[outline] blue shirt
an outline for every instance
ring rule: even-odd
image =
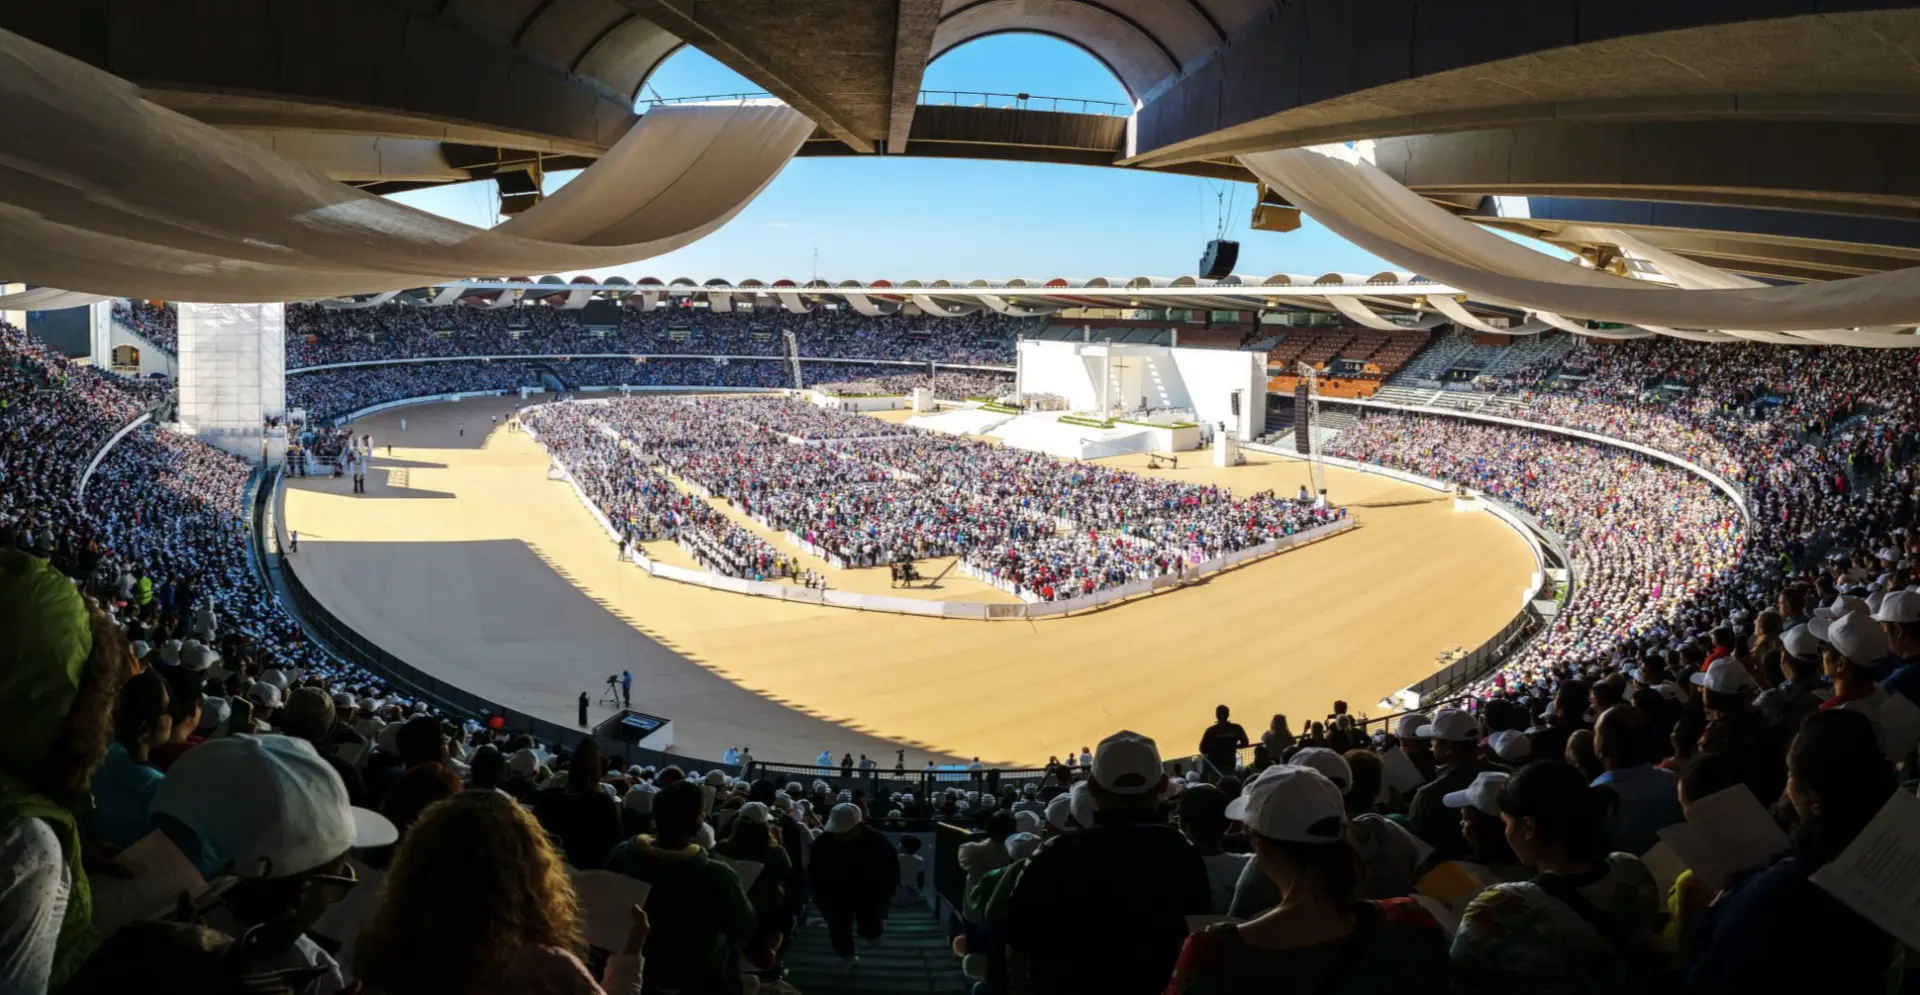
[[[157,769],[135,761],[119,741],[110,744],[104,762],[94,774],[91,784],[95,807],[86,815],[86,828],[89,835],[114,848],[128,847],[151,832],[150,806],[164,775]]]
[[[1903,661],[1898,662],[1887,677],[1880,682],[1880,687],[1890,693],[1901,694],[1920,704],[1920,661]]]
[[[1677,796],[1677,777],[1672,772],[1644,764],[1639,766],[1602,773],[1592,784],[1609,786],[1619,798],[1609,825],[1609,840],[1613,849],[1637,855],[1644,854],[1658,842],[1657,830],[1685,821]]]

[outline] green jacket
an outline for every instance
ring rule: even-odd
[[[87,608],[72,584],[44,561],[11,549],[0,551],[0,636],[0,701],[7,710],[6,721],[0,723],[0,829],[28,819],[42,819],[59,839],[72,882],[68,904],[57,937],[48,988],[59,989],[100,942],[91,925],[91,894],[82,860],[75,812],[20,782],[17,774],[42,768],[75,701],[93,644]]]
[[[740,945],[751,935],[755,921],[754,911],[733,869],[696,844],[680,850],[667,850],[654,846],[650,837],[640,835],[618,845],[607,858],[606,869],[647,882],[651,887],[644,905],[652,925],[644,950],[648,986],[692,992],[734,993],[741,989],[737,962]]]

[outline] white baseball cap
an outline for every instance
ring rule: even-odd
[[[1040,837],[1025,831],[1012,834],[1005,840],[1005,847],[1010,858],[1014,860],[1020,860],[1031,856],[1041,843]]]
[[[181,755],[161,782],[151,805],[152,813],[172,816],[194,832],[202,843],[243,876],[286,877],[313,870],[357,848],[386,846],[399,839],[395,825],[377,812],[351,806],[342,779],[306,740],[282,735],[240,735],[208,741]]]
[[[1432,723],[1421,727],[1418,733],[1419,737],[1457,742],[1477,742],[1480,737],[1479,725],[1472,715],[1459,709],[1442,709],[1436,715]]]
[[[851,803],[840,803],[833,807],[825,824],[825,832],[838,833],[851,830],[862,822],[862,816],[859,808]]]
[[[1403,740],[1421,738],[1423,734],[1419,731],[1425,726],[1431,724],[1432,720],[1429,716],[1421,713],[1411,713],[1401,717],[1395,725],[1395,737]]]
[[[1729,657],[1724,657],[1712,662],[1704,672],[1697,672],[1690,675],[1690,682],[1711,691],[1724,694],[1743,693],[1756,690],[1758,686],[1740,662]]]
[[[1158,790],[1163,774],[1161,759],[1154,740],[1136,733],[1123,730],[1104,739],[1097,745],[1092,771],[1092,779],[1108,792],[1126,795],[1141,794]]]
[[[1528,758],[1531,753],[1531,742],[1525,734],[1514,730],[1502,730],[1492,734],[1488,740],[1488,744],[1494,754],[1502,760],[1513,761],[1520,761]]]
[[[771,814],[767,804],[759,802],[748,802],[739,809],[738,817],[745,822],[765,825],[770,822]]]
[[[1016,828],[1018,832],[1038,833],[1044,820],[1040,813],[1030,810],[1014,812]]]
[[[1865,611],[1849,614],[1833,620],[1814,620],[1808,626],[1839,654],[1854,663],[1871,664],[1885,657],[1889,651],[1888,637],[1883,629]]]
[[[1888,593],[1872,616],[1876,621],[1894,623],[1908,624],[1920,622],[1920,593],[1909,590],[1901,590]]]
[[[279,708],[282,703],[279,689],[273,685],[264,681],[257,681],[247,690],[247,698],[257,705],[270,708]]]
[[[530,777],[536,774],[540,766],[539,758],[532,749],[522,748],[511,755],[508,760],[507,769],[510,776]]]
[[[1464,789],[1446,793],[1443,798],[1444,806],[1455,809],[1471,807],[1489,815],[1496,816],[1500,815],[1497,799],[1502,788],[1511,775],[1505,772],[1486,771],[1481,773]]]
[[[1057,831],[1067,831],[1074,828],[1071,808],[1072,800],[1069,793],[1062,793],[1051,799],[1046,805],[1045,820]]]
[[[1806,625],[1797,625],[1783,632],[1782,641],[1786,653],[1797,660],[1806,661],[1816,661],[1821,657],[1820,640]]]
[[[196,731],[212,733],[217,736],[226,724],[230,716],[230,706],[227,698],[202,694],[200,723]]]
[[[189,639],[184,642],[179,655],[180,665],[186,670],[194,672],[203,672],[222,659],[220,654],[197,640]]]
[[[1242,794],[1228,804],[1225,814],[1230,819],[1242,822],[1253,832],[1270,840],[1301,843],[1333,843],[1343,838],[1346,820],[1343,794],[1337,786],[1318,771],[1310,768],[1283,764],[1269,767],[1244,788]]]
[[[1297,751],[1288,762],[1292,765],[1310,768],[1320,773],[1344,792],[1352,786],[1352,773],[1349,763],[1338,753],[1325,747],[1309,747]]]
[[[180,660],[180,653],[183,644],[181,640],[174,639],[163,642],[158,653],[161,663],[168,666],[177,665]]]
[[[1813,613],[1814,619],[1835,619],[1857,611],[1864,611],[1867,606],[1863,599],[1849,595],[1838,595],[1830,605],[1824,607],[1816,608]]]

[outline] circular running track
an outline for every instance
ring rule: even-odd
[[[743,745],[764,761],[807,763],[822,750],[869,755],[887,766],[896,748],[907,748],[910,769],[930,757],[1027,765],[1082,748],[1123,727],[1153,736],[1168,756],[1190,753],[1221,702],[1256,734],[1275,712],[1288,715],[1296,732],[1344,698],[1359,712],[1375,711],[1380,698],[1433,672],[1440,651],[1478,645],[1515,616],[1535,566],[1527,543],[1490,513],[1455,511],[1448,495],[1378,476],[1327,467],[1329,496],[1348,507],[1363,527],[1158,595],[1072,617],[998,622],[943,620],[781,602],[656,579],[617,559],[614,544],[565,482],[547,479],[547,453],[526,435],[488,428],[518,404],[514,398],[474,398],[391,409],[353,423],[377,444],[365,495],[353,495],[347,478],[292,478],[285,518],[302,540],[291,564],[313,595],[346,623],[408,663],[505,706],[572,726],[580,690],[597,696],[608,674],[633,672],[634,708],[674,720],[677,753],[708,759]],[[1246,467],[1214,468],[1205,453],[1181,454],[1182,470],[1146,471],[1142,455],[1100,461],[1155,475],[1289,495],[1308,479],[1304,462],[1249,452]],[[885,570],[836,571],[816,561],[834,587],[890,594]],[[928,597],[985,601],[1010,597],[953,573]],[[686,558],[669,544],[655,543],[647,551],[675,563]],[[613,711],[596,705],[593,723]]]

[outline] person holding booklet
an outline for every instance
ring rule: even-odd
[[[614,951],[598,984],[583,965],[582,909],[563,862],[539,823],[527,810],[497,791],[463,792],[426,808],[396,850],[377,907],[355,944],[354,973],[370,995],[494,992],[537,992],[558,995],[637,995],[642,990],[643,948],[651,927],[645,912],[636,907],[623,950]]]
[[[1808,716],[1789,751],[1786,795],[1798,817],[1789,854],[1763,870],[1736,877],[1702,915],[1686,977],[1688,989],[1702,992],[1773,991],[1869,992],[1882,990],[1896,950],[1893,938],[1808,880],[1817,870],[1836,859],[1870,822],[1898,787],[1892,764],[1886,760],[1871,720],[1859,711],[1839,709]],[[1815,926],[1822,941],[1817,949],[1807,947],[1808,927]]]

